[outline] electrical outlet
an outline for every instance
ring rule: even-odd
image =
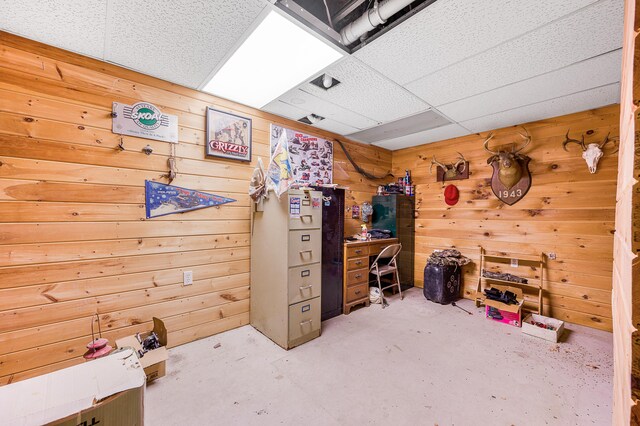
[[[183,285],[185,286],[194,284],[193,283],[193,272],[191,271],[184,271],[183,274]]]
[[[547,256],[549,259],[550,260],[556,260],[557,257],[556,254],[557,253],[551,252],[547,254]]]

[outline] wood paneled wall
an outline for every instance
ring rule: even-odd
[[[524,125],[534,139],[523,152],[531,157],[532,186],[525,198],[510,207],[497,199],[490,188],[491,166],[485,163],[490,154],[483,150],[483,141],[490,132],[394,151],[392,168],[397,176],[409,168],[416,184],[416,236],[415,281],[421,287],[427,258],[434,249],[456,248],[475,261],[464,268],[464,295],[471,298],[477,284],[480,245],[492,253],[524,254],[557,253],[557,260],[547,261],[544,302],[546,314],[563,320],[611,331],[612,256],[616,194],[617,156],[607,147],[595,174],[590,174],[577,146],[569,144],[569,153],[563,150],[561,144],[568,129],[573,137],[579,139],[581,133],[593,132],[586,140],[600,142],[608,132],[613,138],[618,135],[619,109],[617,105],[531,123]],[[428,170],[434,154],[440,162],[454,162],[460,151],[470,162],[471,177],[467,180],[452,181],[460,190],[459,204],[450,207],[444,203],[443,186]],[[491,149],[521,141],[518,126],[496,130]],[[522,266],[516,269],[505,268],[506,272],[538,277],[540,271]]]
[[[100,314],[103,335],[111,340],[151,328],[152,315],[164,319],[169,331],[169,346],[175,346],[249,323],[250,201],[247,193],[249,179],[259,156],[267,165],[269,126],[272,122],[330,139],[332,134],[141,74],[0,32],[0,385],[79,363],[91,336],[92,315]],[[123,136],[125,151],[116,149],[122,136],[111,133],[111,102],[133,103],[146,100],[179,117],[179,142],[176,148],[178,176],[172,184],[227,196],[239,200],[225,206],[145,220],[144,179],[165,182],[170,144]],[[253,163],[204,159],[205,107],[211,106],[253,118]],[[351,166],[336,143],[334,181],[349,187],[347,204],[369,200],[379,184],[362,178]],[[364,169],[381,175],[391,169],[391,152],[379,148],[348,142],[346,146]],[[195,284],[185,287],[181,285],[184,270],[193,270]],[[348,219],[346,233],[354,233],[359,223]],[[147,157],[140,149],[150,143],[154,153]]]

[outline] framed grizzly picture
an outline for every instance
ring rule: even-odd
[[[215,157],[251,162],[252,128],[252,123],[251,119],[227,112],[217,110],[207,106],[206,117],[206,132],[207,142],[205,148],[205,155],[208,157]]]

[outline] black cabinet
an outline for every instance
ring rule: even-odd
[[[345,190],[341,189],[334,189],[317,187],[316,189],[322,191],[322,277],[321,308],[321,320],[323,321],[341,314],[343,298],[343,252],[344,228]]]
[[[392,231],[392,237],[396,237],[402,245],[402,250],[398,257],[398,263],[400,279],[403,288],[413,286],[414,280],[414,240],[415,236],[414,203],[414,197],[398,194],[382,196],[374,196],[372,204],[373,208],[372,225],[372,229],[384,229]]]

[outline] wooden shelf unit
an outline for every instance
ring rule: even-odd
[[[543,315],[543,292],[544,272],[545,256],[542,252],[539,257],[535,256],[517,255],[511,256],[487,254],[484,249],[480,246],[480,267],[477,287],[475,299],[476,306],[480,306],[480,300],[487,285],[483,285],[486,281],[497,282],[513,286],[520,286],[532,289],[538,288],[538,314]],[[535,278],[525,276],[521,277],[527,279],[528,283],[521,283],[505,280],[487,277],[483,276],[483,271],[487,269],[486,266],[487,262],[498,263],[509,263],[513,260],[517,260],[519,266],[521,263],[528,264],[539,264],[540,275],[538,284],[531,283]]]

